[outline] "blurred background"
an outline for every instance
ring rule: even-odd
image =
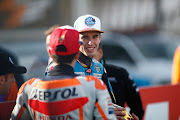
[[[91,14],[100,18],[102,23],[102,30],[105,31],[102,38],[104,50],[104,57],[106,62],[124,67],[128,70],[138,86],[145,86],[156,85],[169,84],[171,80],[171,69],[174,52],[180,41],[179,34],[180,36],[180,27],[178,26],[180,22],[180,0],[0,0],[0,47],[13,53],[18,59],[18,63],[27,67],[28,71],[23,77],[27,80],[33,77],[43,77],[48,59],[48,55],[46,51],[45,38],[44,31],[53,25],[57,24],[61,25],[65,25],[67,24],[73,26],[74,21],[80,16],[86,14]]]

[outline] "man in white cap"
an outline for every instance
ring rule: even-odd
[[[101,31],[101,24],[100,19],[95,16],[91,15],[83,15],[85,16],[81,16],[75,21],[74,26],[74,27],[80,34],[80,41],[82,44],[80,47],[81,54],[75,65],[75,67],[74,69],[76,74],[79,74],[84,76],[87,75],[92,75],[100,79],[102,79],[103,78],[104,70],[103,66],[97,60],[93,59],[93,57],[96,53],[99,47],[99,44],[101,40],[101,33],[103,33],[103,31]],[[103,80],[107,85],[108,85],[108,82]]]
[[[77,19],[74,23],[74,27],[80,34],[80,42],[82,42],[82,44],[80,47],[80,49],[81,53],[79,58],[76,63],[74,68],[74,72],[77,74],[84,75],[92,75],[95,77],[102,79],[107,86],[108,88],[108,90],[114,103],[115,103],[115,99],[112,88],[110,83],[107,79],[106,73],[104,68],[103,65],[93,58],[93,57],[96,53],[99,47],[99,45],[101,41],[101,33],[105,33],[101,30],[101,22],[99,18],[95,16],[91,15],[87,14],[89,15],[84,15],[77,18]],[[114,109],[117,119],[123,120],[125,119],[124,116],[126,115],[124,111],[125,111],[125,108],[114,108]],[[139,119],[135,116],[136,118],[134,119],[138,120]]]

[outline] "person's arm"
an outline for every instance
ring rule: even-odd
[[[93,79],[95,82],[96,96],[96,100],[94,114],[95,119],[98,120],[106,119],[111,120],[116,120],[116,116],[115,116],[113,107],[112,102],[112,101],[108,92],[107,89],[106,85],[99,79],[94,77],[92,77],[88,79]]]
[[[11,120],[21,120],[26,119],[27,120],[31,120],[30,114],[29,113],[27,109],[23,106],[24,104],[23,93],[22,93],[20,94],[19,94],[16,100],[16,104],[12,112],[11,116]]]
[[[102,79],[106,85],[107,87],[107,89],[114,104],[115,102],[116,104],[116,99],[114,94],[113,91],[110,81],[109,83],[108,80],[107,73],[105,72],[102,77]],[[114,108],[114,112],[116,116],[117,119],[120,120],[127,120],[124,118],[126,114],[123,112],[127,110],[126,109],[122,107],[120,108]]]
[[[16,100],[16,104],[12,112],[11,116],[11,120],[22,120],[27,119],[25,120],[30,120],[32,119],[30,114],[27,108],[26,103],[28,102],[27,93],[24,91],[29,91],[26,89],[26,85],[30,84],[35,80],[37,79],[35,78],[32,79],[27,81],[20,87],[20,88],[18,92],[18,95]]]
[[[127,80],[125,81],[126,87],[126,98],[125,98],[127,102],[127,103],[131,110],[130,109],[130,113],[133,113],[138,116],[140,120],[143,118],[144,112],[141,99],[139,92],[139,90],[136,86],[136,85],[131,77],[129,77],[129,75],[127,71],[126,70],[127,74],[127,78],[126,76]]]

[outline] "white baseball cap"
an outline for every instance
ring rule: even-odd
[[[91,15],[82,15],[84,16],[80,16],[74,23],[74,27],[77,31],[82,32],[93,31],[97,31],[101,33],[105,33],[102,31],[101,30],[101,22],[99,18],[95,16]]]

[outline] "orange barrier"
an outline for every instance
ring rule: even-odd
[[[180,117],[180,84],[177,85],[167,85],[159,86],[147,87],[143,87],[139,88],[140,95],[142,100],[144,111],[145,109],[144,120],[178,120]]]

